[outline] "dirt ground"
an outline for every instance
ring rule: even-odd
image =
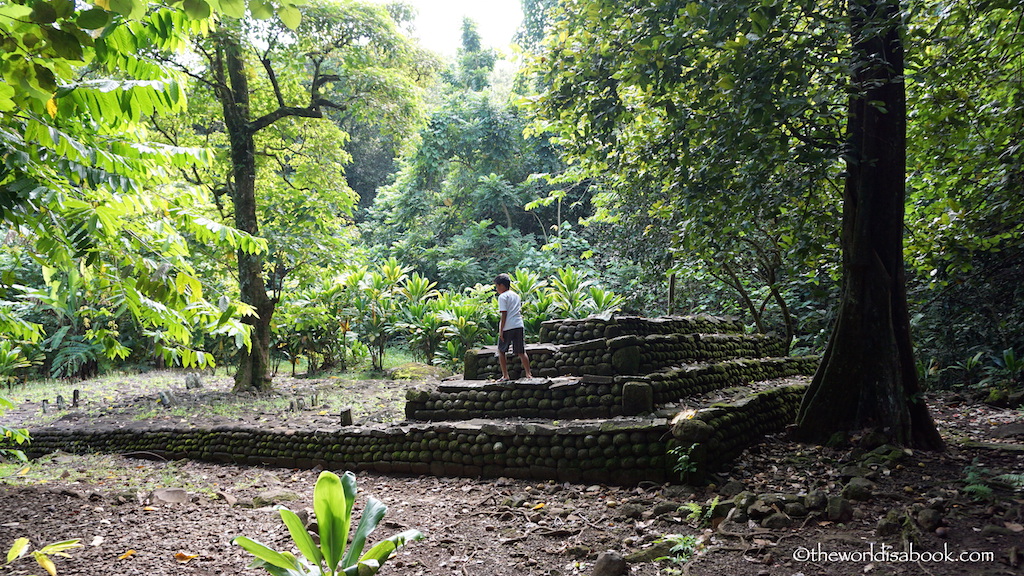
[[[681,574],[795,575],[916,574],[941,576],[1024,574],[1020,557],[1024,543],[1024,494],[992,480],[1000,473],[1024,474],[1024,413],[972,403],[957,395],[943,394],[929,399],[933,413],[951,448],[944,454],[908,452],[896,465],[871,470],[876,485],[871,500],[854,503],[853,520],[840,524],[812,514],[791,527],[770,529],[692,516],[686,504],[706,505],[717,496],[724,502],[740,488],[759,494],[805,494],[816,489],[838,495],[848,474],[843,468],[860,463],[856,447],[838,450],[794,443],[779,435],[748,451],[712,485],[699,487],[645,484],[634,487],[450,478],[359,475],[358,513],[371,495],[390,507],[377,537],[416,527],[426,538],[405,546],[380,573],[419,576],[564,576],[593,574],[598,555],[609,550],[625,556],[649,550],[667,535],[692,536],[696,555],[688,562],[633,559],[627,573],[638,576]],[[291,542],[274,506],[309,511],[317,471],[138,460],[115,455],[75,456],[57,453],[22,466],[6,464],[0,484],[0,547],[7,548],[18,537],[29,537],[34,546],[75,537],[85,545],[54,561],[59,575],[170,575],[259,574],[246,567],[251,558],[230,540],[243,534],[285,551]],[[8,426],[27,422],[67,426],[107,419],[138,427],[171,421],[192,426],[245,422],[267,426],[327,426],[343,405],[352,406],[357,421],[401,421],[400,398],[410,383],[385,380],[342,381],[278,380],[279,397],[232,407],[228,378],[205,378],[204,389],[189,392],[179,387],[180,375],[162,373],[79,384],[84,399],[78,408],[41,413],[39,398],[17,390],[12,393],[19,406],[0,419]],[[877,523],[890,511],[913,517],[924,507],[940,511],[938,526],[925,530],[912,520],[902,523],[891,537],[876,535]],[[0,567],[0,574],[43,574],[31,557]],[[157,404],[158,390],[174,391],[175,406]],[[319,395],[317,405],[298,410],[294,401]],[[327,388],[343,388],[348,396],[331,395]],[[964,445],[968,439],[985,445]]]

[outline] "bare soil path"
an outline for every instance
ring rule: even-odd
[[[857,447],[837,450],[793,443],[779,435],[746,453],[711,486],[643,485],[629,488],[519,481],[360,475],[357,513],[370,495],[390,506],[378,538],[409,528],[419,528],[427,538],[409,545],[387,563],[381,573],[421,576],[563,576],[592,574],[598,554],[610,550],[626,555],[647,551],[668,533],[696,537],[697,556],[688,563],[632,559],[627,573],[638,576],[680,574],[795,575],[829,574],[1024,575],[1024,494],[992,480],[1001,473],[1024,474],[1024,413],[997,409],[946,394],[929,399],[934,415],[951,447],[946,454],[909,452],[895,465],[871,469],[875,485],[870,500],[853,503],[853,519],[839,524],[811,514],[789,528],[765,529],[748,524],[691,517],[689,507],[727,500],[740,489],[759,494],[805,494],[816,489],[838,495],[849,473],[843,469],[861,462]],[[284,550],[291,542],[274,506],[283,505],[297,511],[309,509],[317,471],[226,466],[184,461],[160,462],[109,455],[75,456],[57,453],[25,465],[0,465],[0,546],[5,550],[16,537],[29,537],[35,545],[78,537],[85,546],[56,561],[59,575],[170,575],[261,574],[245,567],[251,558],[229,540],[243,534]],[[185,390],[183,373],[161,372],[144,375],[109,377],[78,385],[83,397],[79,407],[55,412],[53,391],[45,391],[52,409],[41,414],[41,397],[31,390],[12,391],[20,406],[1,417],[3,423],[72,427],[81,422],[109,421],[136,428],[171,421],[197,427],[230,423],[281,427],[330,426],[342,406],[352,406],[356,422],[402,420],[401,399],[410,383],[387,380],[277,379],[278,397],[238,399],[228,394],[229,378],[205,376],[202,390]],[[878,521],[891,511],[910,519],[886,537],[877,534]],[[44,572],[29,558],[0,568],[4,574],[39,574]],[[918,522],[924,509],[938,510],[936,524]],[[157,403],[161,392],[172,391],[174,405]],[[966,440],[985,443],[984,447],[963,445]],[[909,557],[909,543],[918,556]]]

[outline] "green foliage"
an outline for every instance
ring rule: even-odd
[[[319,544],[315,542],[298,516],[287,508],[281,509],[281,517],[302,557],[297,557],[289,552],[278,552],[248,537],[236,537],[231,541],[257,557],[250,566],[265,569],[274,576],[333,576],[338,575],[355,576],[374,575],[397,549],[408,541],[423,538],[418,530],[409,530],[393,535],[363,553],[367,539],[380,523],[388,509],[384,504],[371,497],[363,511],[355,531],[351,533],[352,511],[357,493],[355,475],[348,471],[341,477],[325,470],[320,475],[314,488],[313,505],[319,532]]]
[[[691,454],[697,445],[692,443],[689,447],[680,446],[675,446],[669,450],[669,455],[676,459],[672,468],[674,472],[678,474],[680,479],[685,481],[688,475],[697,471],[698,467],[697,463],[692,459]]]
[[[684,574],[681,567],[691,560],[701,547],[701,543],[697,536],[693,535],[673,534],[668,534],[659,539],[654,542],[658,544],[667,542],[672,544],[670,549],[671,555],[657,558],[654,561],[671,563],[673,567],[665,569],[667,574]]]
[[[57,574],[56,566],[51,557],[56,556],[72,558],[66,551],[81,547],[80,539],[76,539],[48,544],[39,549],[30,551],[31,543],[29,539],[24,537],[16,539],[7,553],[6,564],[10,564],[22,557],[30,554],[40,567],[52,576]]]
[[[968,495],[973,499],[981,501],[991,501],[996,499],[996,487],[1012,491],[1024,491],[1024,474],[1016,473],[1006,473],[998,474],[982,466],[976,458],[972,463],[964,469],[965,477],[963,481],[964,485],[961,491]]]
[[[204,300],[181,233],[189,233],[250,252],[265,248],[261,241],[221,226],[209,227],[189,210],[188,192],[169,178],[169,170],[207,161],[208,155],[200,149],[153,143],[143,125],[144,116],[184,109],[184,77],[171,72],[151,56],[159,51],[181,49],[190,35],[208,31],[210,10],[197,11],[131,1],[110,6],[36,1],[32,6],[7,4],[0,8],[0,33],[5,39],[5,53],[14,56],[0,63],[5,89],[0,89],[0,145],[6,160],[0,170],[0,215],[9,241],[17,238],[39,264],[63,270],[78,268],[116,309],[131,314],[141,326],[158,333],[168,359],[202,366],[206,357],[189,348],[192,331],[231,332],[246,344],[249,332],[235,319],[244,310]],[[19,321],[0,316],[4,331],[19,327]],[[78,288],[62,284],[54,290]]]
[[[1012,348],[1006,348],[999,356],[991,355],[991,363],[984,370],[986,377],[978,384],[1011,387],[1018,385],[1024,385],[1024,358],[1018,358]]]
[[[534,171],[554,169],[557,162],[550,147],[542,139],[523,139],[522,132],[525,122],[514,109],[499,104],[485,94],[457,93],[448,98],[432,116],[410,152],[403,157],[394,184],[380,190],[362,228],[364,239],[378,246],[377,250],[398,258],[424,276],[438,279],[441,287],[454,289],[472,285],[484,276],[519,267],[525,259],[536,257],[548,231],[560,216],[557,207],[528,210],[523,207],[549,189],[543,182],[529,177]]]

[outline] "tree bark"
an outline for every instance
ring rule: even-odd
[[[922,399],[915,365],[905,287],[903,250],[906,156],[906,102],[903,66],[902,24],[898,0],[850,0],[853,93],[849,107],[842,234],[843,264],[843,291],[839,314],[824,357],[803,400],[798,417],[798,434],[811,441],[827,441],[834,433],[874,429],[885,432],[895,443],[927,449],[944,449],[944,444]]]
[[[250,121],[250,95],[247,78],[246,64],[237,41],[225,32],[217,38],[220,57],[218,63],[218,95],[224,111],[225,125],[229,136],[232,162],[232,193],[235,227],[255,236],[259,234],[255,193],[256,165],[254,130]],[[264,256],[257,254],[251,254],[239,249],[237,253],[238,273],[241,300],[254,308],[257,315],[245,317],[243,321],[252,326],[251,347],[240,351],[238,367],[234,380],[233,392],[251,391],[264,392],[271,390],[269,354],[271,335],[270,323],[277,302],[268,296],[263,271]]]

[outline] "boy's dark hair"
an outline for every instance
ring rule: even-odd
[[[502,273],[494,278],[494,283],[501,285],[507,288],[510,288],[511,281],[509,275]]]

